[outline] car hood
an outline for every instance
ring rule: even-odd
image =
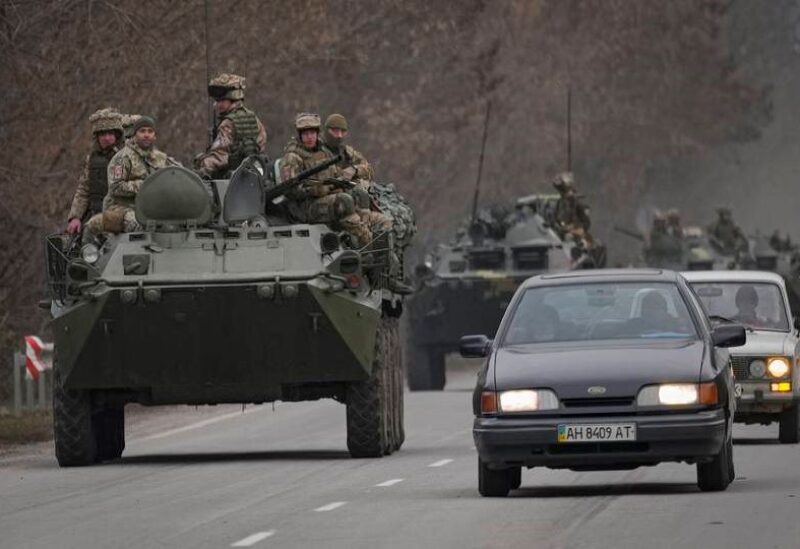
[[[549,344],[514,346],[497,349],[495,357],[495,381],[497,390],[517,388],[552,388],[560,398],[621,397],[631,397],[636,395],[642,386],[657,383],[697,381],[700,376],[704,351],[703,341],[680,341],[634,342],[571,342],[567,344]],[[605,387],[605,393],[595,395],[588,393],[588,387]]]
[[[763,331],[755,330],[757,331],[747,333],[747,340],[744,346],[732,348],[731,355],[736,356],[788,355],[793,355],[796,340],[791,333],[781,332]]]

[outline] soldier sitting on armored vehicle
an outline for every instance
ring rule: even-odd
[[[728,255],[733,255],[739,257],[748,255],[749,245],[747,240],[740,228],[735,224],[732,218],[732,211],[728,208],[722,207],[717,209],[718,217],[708,228],[709,239],[712,245],[721,253]]]
[[[351,195],[329,180],[336,180],[340,174],[338,168],[332,166],[317,175],[315,179],[310,179],[288,193],[288,209],[292,218],[302,223],[325,223],[342,229],[348,233],[352,240],[351,245],[356,248],[366,246],[372,239],[372,232],[356,211],[355,201]],[[282,180],[286,180],[324,161],[334,158],[330,150],[323,146],[319,138],[321,123],[319,115],[312,113],[301,113],[296,117],[295,126],[298,138],[293,138],[286,147],[284,157],[279,161]]]
[[[320,137],[323,147],[327,149],[334,155],[340,155],[341,159],[337,165],[339,169],[339,177],[355,184],[349,191],[355,202],[356,212],[364,223],[369,227],[373,234],[388,231],[391,227],[391,220],[376,208],[370,196],[370,188],[374,179],[374,171],[365,157],[357,150],[344,142],[348,132],[348,124],[344,116],[340,114],[330,114],[326,120],[324,135]]]
[[[67,233],[74,234],[81,230],[83,222],[102,211],[103,201],[108,189],[107,178],[107,167],[111,158],[122,148],[123,128],[123,116],[115,110],[110,108],[97,110],[89,119],[93,135],[92,142],[92,150],[86,157],[83,170],[73,199],[68,217]]]
[[[245,78],[237,75],[224,73],[210,80],[208,88],[209,96],[213,99],[215,112],[219,121],[213,132],[213,141],[208,150],[195,159],[195,165],[198,173],[202,176],[216,179],[223,178],[236,169],[247,156],[266,153],[267,135],[263,124],[254,112],[244,106]]]
[[[590,248],[593,241],[592,237],[588,231],[591,224],[588,207],[580,201],[574,186],[574,179],[572,173],[565,172],[558,175],[553,183],[560,196],[556,204],[554,215],[554,228],[563,236],[570,236],[577,242],[583,242],[586,248]]]
[[[156,134],[155,121],[150,117],[142,116],[133,125],[133,136],[111,160],[108,167],[108,193],[104,200],[103,212],[94,216],[87,222],[84,235],[85,239],[96,236],[103,232],[116,233],[137,231],[139,227],[134,208],[136,196],[146,178],[157,170],[167,166],[168,158],[166,154],[155,148]]]
[[[680,213],[678,209],[672,208],[667,212],[666,223],[667,233],[671,236],[678,239],[682,239],[684,235],[683,230]]]

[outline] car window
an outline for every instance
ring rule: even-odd
[[[503,341],[504,345],[532,344],[562,341],[672,338],[676,339],[697,338],[697,331],[686,304],[676,285],[671,283],[646,283],[610,282],[578,285],[563,285],[531,288],[525,291],[515,308]]]
[[[755,329],[783,331],[789,331],[789,325],[782,293],[778,285],[770,283],[735,282],[696,282],[691,284],[712,320],[714,316],[720,317],[744,324]]]

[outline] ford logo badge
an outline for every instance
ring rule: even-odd
[[[587,388],[588,393],[594,395],[600,395],[605,393],[606,392],[606,388],[602,386],[595,386]]]

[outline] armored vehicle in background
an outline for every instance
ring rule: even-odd
[[[402,299],[387,283],[392,234],[383,234],[364,249],[348,249],[344,235],[326,226],[288,223],[281,200],[287,189],[333,163],[338,157],[289,181],[276,183],[278,169],[264,159],[250,156],[228,180],[204,181],[184,168],[170,167],[156,172],[145,181],[136,199],[136,212],[142,231],[109,236],[102,245],[85,244],[78,254],[60,234],[47,238],[47,263],[54,315],[54,427],[56,456],[61,466],[79,466],[119,457],[124,449],[124,405],[133,401],[146,405],[248,403],[334,398],[347,406],[347,447],[353,457],[377,457],[395,452],[403,443],[403,372],[398,327]]]
[[[406,361],[410,390],[443,390],[446,381],[445,358],[448,353],[457,352],[460,338],[470,333],[494,333],[513,294],[522,281],[537,274],[583,268],[603,267],[605,263],[605,249],[598,243],[591,249],[587,249],[579,242],[563,238],[554,229],[554,217],[558,195],[537,194],[520,198],[511,212],[496,208],[481,210],[459,230],[455,239],[449,244],[439,246],[415,271],[417,291],[408,304],[408,325]]]

